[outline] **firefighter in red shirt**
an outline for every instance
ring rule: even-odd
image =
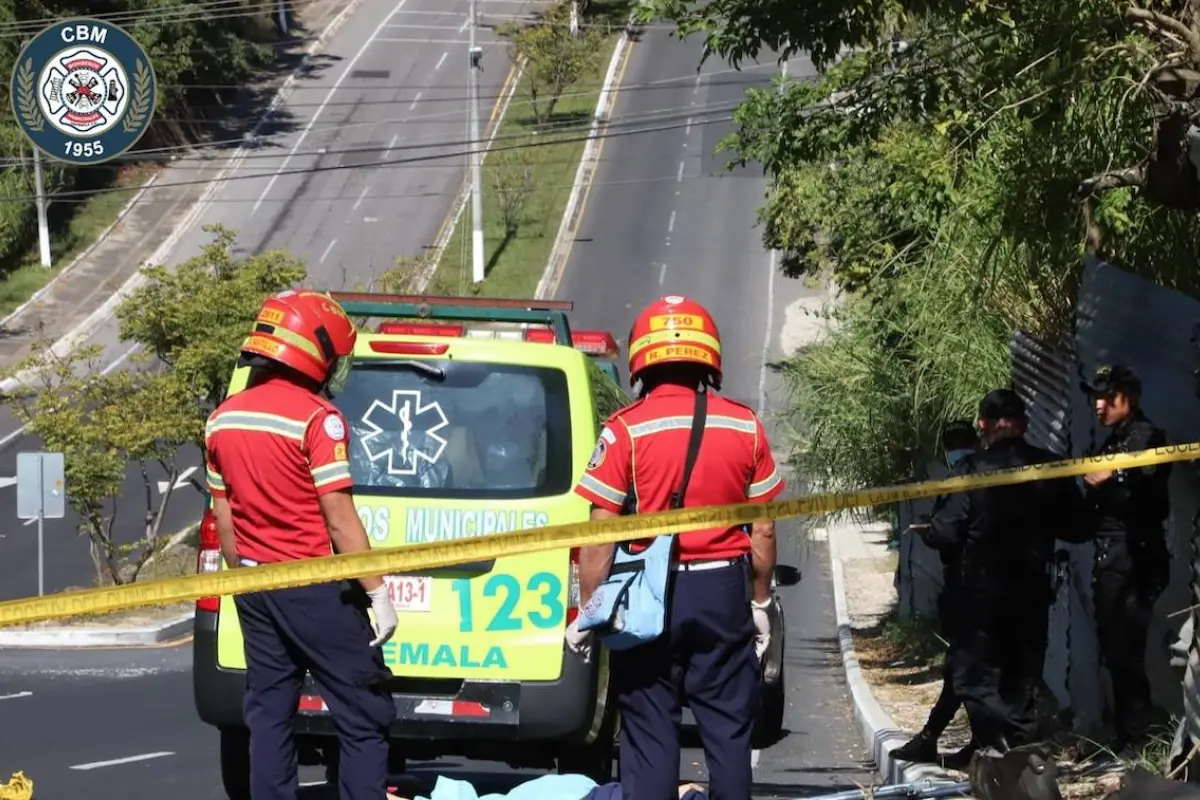
[[[699,728],[710,775],[709,796],[716,800],[745,800],[751,796],[751,733],[757,708],[760,662],[769,637],[768,617],[776,555],[774,523],[755,523],[748,536],[743,525],[680,534],[676,539],[663,636],[649,643],[611,654],[612,678],[621,715],[620,776],[624,800],[667,800],[678,796],[680,698],[685,697]],[[716,324],[700,303],[672,295],[650,304],[635,320],[629,338],[630,384],[641,382],[640,399],[608,419],[588,467],[575,491],[593,504],[592,519],[665,510],[682,482],[698,391],[707,393],[707,413],[700,446],[682,502],[685,507],[769,501],[784,489],[762,423],[751,409],[715,394],[721,384],[721,346]],[[581,608],[589,599],[612,567],[615,545],[600,545],[581,551]],[[586,637],[567,633],[572,649],[587,649]]]
[[[223,558],[233,568],[370,550],[370,545],[353,502],[345,419],[324,396],[335,373],[347,368],[356,338],[355,327],[338,303],[325,294],[297,289],[268,297],[258,314],[254,330],[242,345],[240,364],[253,368],[248,388],[226,399],[210,416],[206,430],[206,468]],[[313,675],[334,718],[340,741],[339,795],[345,800],[378,800],[386,794],[389,729],[396,716],[393,700],[377,686],[389,674],[378,647],[394,633],[398,620],[380,576],[359,578],[366,597],[353,584],[331,583],[234,596],[244,638],[247,673],[244,717],[250,732],[251,796],[254,800],[295,800],[299,788],[293,726],[306,671]],[[376,616],[373,625],[366,612],[367,598]]]

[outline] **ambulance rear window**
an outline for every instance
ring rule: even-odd
[[[378,495],[457,499],[520,499],[561,495],[570,491],[572,476],[571,429],[566,374],[560,369],[452,360],[370,360],[356,361],[334,402],[350,424],[349,458],[356,491]]]

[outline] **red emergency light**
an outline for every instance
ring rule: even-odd
[[[441,344],[414,342],[382,341],[376,340],[370,342],[370,347],[374,352],[392,355],[444,355],[449,349],[449,344]]]
[[[465,326],[459,325],[436,323],[416,323],[384,322],[377,328],[377,333],[382,334],[427,337],[463,337],[466,332]]]
[[[572,331],[573,346],[577,349],[591,355],[614,357],[619,356],[619,348],[612,334],[599,330]],[[548,329],[528,329],[524,335],[525,341],[551,344],[556,341],[554,332]]]

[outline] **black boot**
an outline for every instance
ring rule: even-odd
[[[938,759],[937,737],[927,731],[921,731],[913,739],[901,746],[891,751],[891,755],[898,760],[916,763],[936,763]]]
[[[973,740],[962,748],[954,753],[945,756],[941,761],[946,768],[961,771],[966,771],[969,765],[972,756],[978,748],[977,743]]]

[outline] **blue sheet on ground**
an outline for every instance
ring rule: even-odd
[[[431,796],[427,798],[418,798],[418,800],[581,800],[597,787],[595,781],[581,775],[545,775],[517,786],[507,794],[490,793],[481,797],[469,782],[439,776]]]
[[[621,800],[620,783],[597,785],[595,781],[580,775],[546,775],[520,785],[506,794],[491,793],[480,797],[471,783],[439,776],[431,796],[417,798],[417,800]],[[706,794],[690,789],[680,800],[706,800]]]

